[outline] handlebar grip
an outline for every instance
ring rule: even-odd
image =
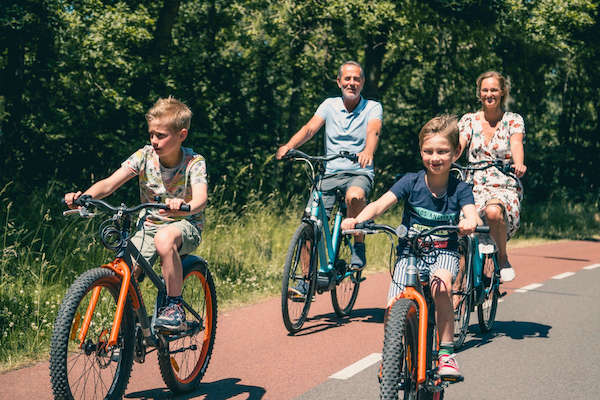
[[[182,203],[179,209],[181,211],[186,211],[186,212],[191,210],[191,208],[189,204],[187,204],[183,203],[183,205]]]
[[[490,230],[489,226],[477,226],[475,230],[475,232],[480,233],[489,233],[490,231]]]
[[[354,228],[359,230],[362,229],[366,229],[370,227],[374,222],[373,220],[368,220],[363,222],[357,223]]]

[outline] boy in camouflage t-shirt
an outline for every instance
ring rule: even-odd
[[[75,207],[73,203],[82,193],[98,199],[106,197],[135,176],[139,176],[140,194],[141,202],[154,202],[157,197],[169,206],[169,210],[147,210],[142,212],[138,221],[138,230],[130,240],[152,265],[158,255],[163,263],[161,267],[167,290],[167,304],[159,313],[155,326],[172,331],[185,330],[185,313],[181,304],[182,278],[182,267],[180,254],[192,253],[200,243],[203,220],[203,211],[207,202],[206,164],[203,157],[182,145],[188,134],[192,113],[186,105],[171,97],[157,101],[146,115],[149,136],[151,145],[144,146],[127,159],[112,175],[94,184],[83,193],[79,191],[65,194],[65,202],[71,208]],[[190,207],[190,211],[180,211],[180,206],[186,202]]]

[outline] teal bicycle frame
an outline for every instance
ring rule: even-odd
[[[319,178],[311,194],[310,218],[317,230],[317,249],[319,260],[319,272],[317,286],[319,292],[332,289],[336,283],[353,273],[348,272],[336,279],[330,279],[337,276],[332,271],[336,270],[335,264],[341,240],[347,240],[347,243],[352,252],[354,251],[351,241],[347,238],[340,239],[341,231],[341,224],[346,207],[344,201],[338,198],[337,201],[339,206],[335,215],[332,229],[330,230],[328,217],[324,206],[322,193],[319,187],[321,179]]]

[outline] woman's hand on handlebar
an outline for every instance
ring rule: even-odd
[[[527,169],[527,167],[523,164],[513,164],[512,167],[516,176],[519,178],[521,178],[525,173]]]

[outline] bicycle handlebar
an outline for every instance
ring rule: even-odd
[[[385,232],[390,233],[396,236],[400,239],[405,239],[414,240],[431,235],[440,230],[453,231],[459,231],[459,227],[456,225],[444,225],[438,226],[418,232],[414,231],[410,231],[403,225],[399,225],[396,229],[388,225],[380,224],[375,224],[374,221],[366,221],[355,225],[355,229],[349,230],[344,230],[342,234],[350,234],[354,233],[371,234]],[[481,233],[489,233],[489,226],[477,226],[474,232]]]
[[[346,151],[341,151],[340,153],[328,156],[311,156],[299,150],[294,149],[290,149],[281,159],[304,159],[309,161],[313,161],[324,162],[333,160],[339,158],[345,158],[350,160],[354,162],[358,162],[358,157],[356,154],[352,154]]]
[[[88,195],[83,195],[74,201],[74,204],[86,208],[90,206],[99,206],[114,212],[120,212],[124,214],[129,214],[134,213],[143,208],[163,209],[168,210],[170,209],[168,205],[161,203],[143,203],[133,207],[129,208],[124,205],[117,207],[111,205],[104,201],[99,199],[95,199]],[[62,213],[66,215],[74,213],[79,213],[83,216],[92,216],[92,214],[85,212],[83,213],[79,210],[68,210]],[[181,211],[190,211],[191,208],[189,204],[182,203],[179,209]],[[64,198],[61,203],[65,204]]]
[[[496,167],[501,172],[506,175],[514,174],[514,164],[511,162],[505,163],[500,160],[495,160],[493,161],[484,161],[473,163],[467,166],[464,166],[457,163],[452,163],[452,167],[464,171],[479,171],[487,169],[492,167]]]

